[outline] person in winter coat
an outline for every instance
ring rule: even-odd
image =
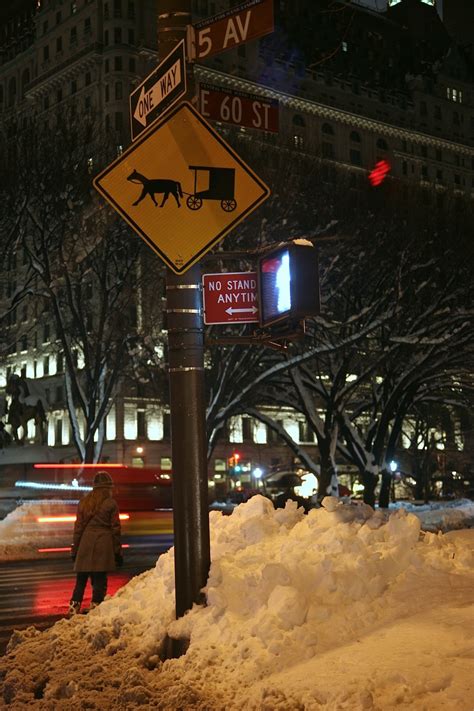
[[[104,600],[107,588],[107,572],[113,571],[123,563],[121,551],[121,530],[118,505],[112,495],[113,482],[108,472],[100,471],[94,476],[93,489],[79,503],[74,529],[73,544],[71,552],[72,558],[75,562],[76,583],[69,606],[68,616],[72,616],[79,613],[88,579],[90,576],[93,594],[90,610],[94,608]]]

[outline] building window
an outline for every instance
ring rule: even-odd
[[[58,353],[56,361],[57,363],[56,367],[57,373],[62,373],[64,370],[64,355],[61,351],[61,353]]]
[[[84,105],[86,110],[90,109],[91,107],[91,97],[86,95]]]
[[[161,457],[160,460],[160,468],[166,471],[170,471],[172,468],[172,461],[170,457]]]
[[[114,30],[114,43],[116,44],[120,44],[122,41],[122,31],[121,27],[115,27]]]
[[[345,41],[343,41],[341,47],[343,52],[347,52],[348,50],[348,43]]]
[[[78,2],[74,1],[72,2],[71,3],[71,14],[76,14],[77,10],[77,3]]]
[[[58,53],[62,52],[62,37],[58,37],[56,40],[56,52]]]
[[[440,149],[436,149],[436,160],[441,162],[442,160],[442,150]]]
[[[63,387],[60,385],[56,387],[55,402],[58,403],[62,403],[63,401]]]
[[[110,97],[109,94],[109,84],[106,84],[105,87],[105,102],[109,102]]]
[[[122,83],[120,82],[116,82],[115,85],[115,99],[117,100],[121,100],[123,97]]]
[[[453,122],[455,125],[459,125],[460,123],[459,117],[459,113],[456,111],[454,112],[453,113]]]
[[[57,103],[59,103],[61,102],[63,97],[62,93],[62,89],[58,89],[56,93],[56,97]]]
[[[90,72],[86,72],[85,77],[85,86],[87,86],[91,84],[91,74]]]
[[[299,150],[303,149],[304,144],[304,140],[303,136],[295,134],[293,137],[293,143],[295,148]]]
[[[115,115],[115,128],[117,131],[121,131],[123,126],[123,114],[120,112],[116,112]]]
[[[43,60],[46,61],[49,59],[49,46],[47,45],[43,47]]]
[[[421,169],[421,173],[422,177],[424,180],[428,180],[429,179],[429,175],[428,168],[426,165],[423,165]]]
[[[426,116],[428,112],[427,107],[426,101],[421,101],[420,104],[420,115],[422,116]]]
[[[455,166],[460,166],[460,158],[458,154],[454,154],[454,162]]]
[[[441,170],[437,170],[436,173],[436,180],[438,184],[443,184],[443,171]]]
[[[427,147],[424,145],[422,145],[420,150],[421,152],[421,156],[426,158],[427,156]]]
[[[104,33],[104,45],[108,45],[109,43],[109,34],[108,30],[105,30]]]
[[[441,109],[439,106],[435,106],[434,109],[434,118],[438,120],[441,120],[442,118],[442,114]]]
[[[90,17],[86,17],[84,21],[84,33],[87,34],[91,32],[91,19]]]
[[[379,138],[377,141],[376,145],[378,149],[386,151],[388,150],[388,145],[384,138]]]
[[[456,185],[460,185],[461,184],[460,175],[456,174],[454,174],[454,182]]]
[[[133,29],[129,29],[128,32],[128,42],[130,45],[134,45],[135,43],[134,31]],[[241,45],[241,47],[245,47],[245,45]]]
[[[57,25],[61,23],[61,11],[58,11],[56,14],[56,23]]]
[[[50,328],[49,324],[45,324],[43,328],[43,341],[41,342],[45,343],[49,342],[50,338]]]
[[[121,0],[114,0],[114,17],[120,18],[122,14],[121,4]]]
[[[129,71],[133,73],[137,72],[136,71],[136,62],[134,58],[130,58],[129,61]]]
[[[358,150],[354,149],[350,149],[350,163],[353,165],[360,166],[362,165],[361,152]]]
[[[326,135],[334,135],[334,130],[330,124],[326,123],[324,123],[321,128],[321,132]]]
[[[407,161],[403,161],[402,164],[402,173],[403,175],[407,175],[408,171]]]
[[[128,3],[128,19],[135,19],[135,6],[133,0],[129,0]]]
[[[21,351],[27,351],[28,345],[28,339],[27,335],[23,335],[21,339]]]
[[[350,135],[350,140],[353,142],[360,143],[361,141],[360,134],[356,131],[352,131]]]
[[[72,27],[70,30],[70,44],[75,44],[77,41],[77,29],[76,27]]]
[[[115,71],[121,71],[122,69],[122,57],[118,56],[117,55],[114,59],[114,67]]]
[[[49,356],[44,356],[43,361],[43,374],[45,375],[49,375],[49,368],[50,362]]]
[[[334,159],[335,157],[334,146],[332,143],[325,142],[323,141],[321,146],[322,150],[322,157],[328,159]]]

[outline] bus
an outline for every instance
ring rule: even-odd
[[[113,495],[119,507],[124,547],[145,548],[155,547],[162,551],[173,545],[172,480],[171,472],[152,467],[133,467],[118,463],[84,464],[37,463],[21,467],[21,478],[9,481],[14,489],[17,506],[26,505],[31,514],[28,518],[30,527],[35,526],[41,544],[37,551],[44,553],[68,552],[67,537],[71,539],[77,506],[81,497],[92,489],[94,476],[99,471],[105,471],[110,474],[114,483]],[[45,544],[50,534],[51,546]],[[13,467],[10,471],[10,480],[15,472]]]

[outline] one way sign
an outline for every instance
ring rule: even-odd
[[[156,119],[167,110],[180,98],[186,93],[185,42],[181,41],[159,65],[130,95],[130,121],[132,142]]]

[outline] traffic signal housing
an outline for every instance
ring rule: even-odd
[[[299,321],[303,319],[320,313],[320,300],[318,254],[313,244],[307,240],[300,239],[280,246],[260,257],[258,267],[258,286],[260,310],[260,326],[268,326],[286,321]]]
[[[240,464],[239,464],[241,456],[238,452],[234,452],[230,458],[228,460],[228,469],[231,474],[238,473],[240,472]]]

